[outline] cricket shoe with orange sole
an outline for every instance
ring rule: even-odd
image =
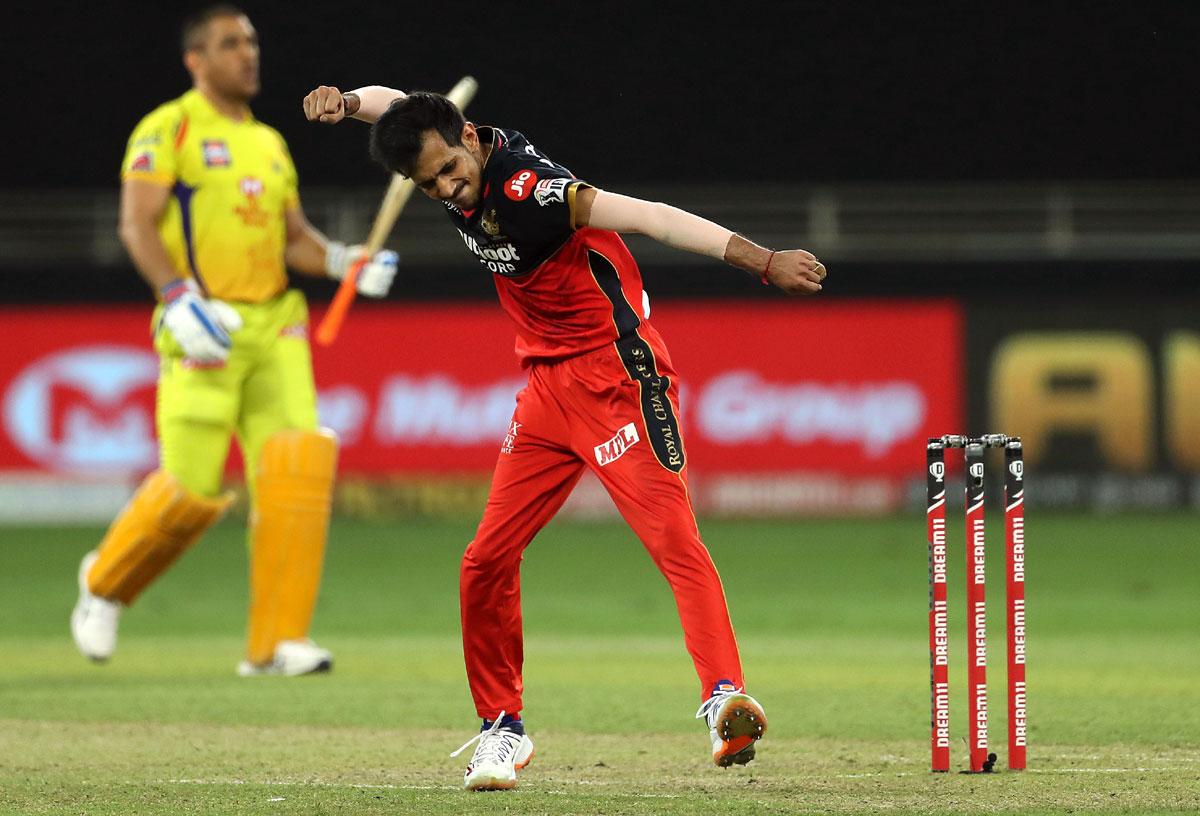
[[[512,718],[505,719],[505,711],[492,722],[485,721],[480,733],[452,753],[450,757],[456,757],[473,744],[478,743],[464,774],[464,788],[474,791],[509,790],[517,785],[517,772],[528,765],[534,753],[533,743],[525,733],[523,723],[520,719]]]
[[[710,730],[713,761],[717,766],[745,765],[755,758],[756,742],[766,734],[767,720],[763,706],[728,680],[720,680],[715,685],[711,695],[700,707],[695,718],[704,718]]]

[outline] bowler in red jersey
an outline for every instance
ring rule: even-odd
[[[508,789],[534,753],[521,716],[523,641],[518,570],[526,546],[559,509],[586,469],[597,476],[672,588],[689,652],[700,680],[702,705],[696,716],[707,721],[714,763],[723,766],[749,763],[767,726],[763,707],[745,692],[742,666],[719,575],[701,539],[688,492],[686,450],[678,416],[678,377],[661,336],[649,322],[650,310],[639,269],[619,233],[641,233],[676,248],[722,260],[792,294],[817,294],[827,270],[812,254],[800,249],[772,251],[705,219],[666,204],[642,200],[595,188],[543,154],[518,131],[469,123],[442,95],[369,86],[348,93],[323,85],[305,97],[307,119],[335,124],[348,116],[372,123],[370,145],[373,158],[391,171],[408,176],[429,197],[442,203],[469,251],[493,277],[501,305],[517,326],[516,353],[529,375],[502,443],[484,516],[462,562],[460,588],[464,652],[469,683],[482,726],[473,755],[463,781],[470,790]]]

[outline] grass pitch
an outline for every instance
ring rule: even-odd
[[[447,755],[477,729],[462,668],[457,626],[457,562],[474,522],[335,523],[314,636],[337,655],[334,674],[307,678],[237,678],[246,594],[244,542],[237,523],[222,523],[124,616],[118,653],[109,665],[93,667],[75,653],[67,628],[78,558],[99,538],[97,529],[6,529],[0,532],[5,577],[0,613],[0,813],[646,813],[1176,813],[1200,808],[1200,523],[1189,515],[1092,517],[1033,513],[1028,526],[1030,771],[986,776],[928,774],[928,685],[926,552],[921,518],[790,522],[708,522],[701,527],[724,579],[752,691],[765,705],[772,721],[756,762],[745,768],[717,769],[707,760],[704,728],[691,718],[700,696],[666,584],[622,524],[553,524],[530,546],[523,573],[526,632],[526,720],[538,752],[513,793],[469,795],[459,789],[462,762]],[[1005,734],[1001,547],[994,546],[990,567],[992,743],[1004,762]],[[954,763],[965,764],[961,536],[952,528],[952,594]]]

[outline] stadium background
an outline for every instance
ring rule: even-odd
[[[604,495],[585,483],[523,562],[528,717],[540,754],[504,806],[535,813],[894,812],[1154,812],[1196,810],[1200,601],[1195,593],[1200,471],[1200,153],[1196,152],[1199,13],[1191,2],[1057,4],[659,3],[384,4],[348,1],[326,6],[243,3],[261,33],[263,90],[254,111],[285,134],[297,160],[307,212],[338,238],[364,236],[386,180],[366,159],[362,126],[311,127],[300,118],[300,97],[318,82],[444,89],[469,71],[482,83],[470,117],[523,130],[542,150],[600,186],[684,205],[770,245],[811,248],[831,269],[823,295],[790,300],[731,269],[632,239],[662,329],[684,378],[685,429],[706,543],[721,571],[754,692],[770,710],[772,731],[752,766],[715,774],[692,713],[696,691],[670,594]],[[390,239],[404,258],[398,285],[385,304],[356,303],[341,342],[316,358],[324,418],[343,432],[342,476],[313,636],[338,657],[328,677],[249,683],[234,676],[246,605],[244,501],[123,617],[119,653],[102,668],[80,659],[67,631],[78,563],[154,459],[148,295],[116,239],[117,164],[136,119],[187,86],[176,43],[182,4],[49,2],[8,9],[0,33],[9,74],[0,193],[0,756],[0,811],[28,813],[493,812],[497,799],[462,797],[458,763],[444,756],[475,728],[461,663],[457,563],[475,524],[519,372],[491,284],[429,201],[414,200]],[[992,779],[927,774],[929,714],[922,455],[925,434],[955,430],[1019,432],[1028,440],[1031,772]],[[954,765],[964,729],[962,546],[950,551]],[[992,549],[992,743],[1004,744],[1000,547]],[[328,283],[299,281],[319,309],[332,293]],[[631,686],[643,704],[632,718],[613,704]]]
[[[345,239],[364,235],[385,180],[365,155],[364,127],[308,127],[298,112],[301,95],[318,83],[446,88],[467,71],[482,83],[471,117],[521,129],[545,151],[597,185],[677,203],[773,246],[805,246],[834,271],[819,300],[790,301],[729,269],[633,239],[653,302],[685,378],[694,477],[703,510],[721,513],[887,512],[912,505],[924,435],[963,428],[1021,431],[1039,484],[1031,504],[1162,507],[1200,505],[1197,300],[1200,291],[1195,102],[1190,96],[1196,16],[1184,4],[1106,5],[1084,19],[1068,7],[1033,11],[753,4],[736,14],[700,14],[683,4],[521,5],[462,20],[436,7],[347,3],[298,15],[280,4],[247,4],[262,39],[263,89],[255,114],[284,131],[300,169],[305,204],[316,224]],[[115,237],[116,170],[127,132],[142,114],[187,86],[177,51],[177,18],[129,4],[129,14],[50,4],[24,10],[5,31],[6,49],[23,67],[28,126],[7,129],[9,162],[0,194],[0,303],[23,341],[0,350],[4,413],[0,449],[4,514],[15,519],[60,514],[64,495],[81,518],[104,519],[154,460],[150,418],[153,370],[143,319],[147,296]],[[511,333],[494,308],[491,282],[475,268],[433,206],[416,201],[391,237],[405,264],[388,306],[361,306],[340,346],[316,356],[323,415],[344,436],[342,510],[475,509],[520,376],[508,353]],[[579,491],[576,511],[608,507],[594,484]],[[1031,381],[1036,401],[1005,399],[1018,380]],[[329,299],[329,285],[301,280],[315,303]],[[1104,340],[1076,360],[1070,348],[1099,332]],[[366,342],[382,353],[356,354]]]

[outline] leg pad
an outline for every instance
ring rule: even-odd
[[[130,605],[149,584],[163,572],[213,524],[217,521],[233,501],[232,493],[210,498],[191,493],[166,471],[158,470],[148,476],[113,523],[98,550],[98,557],[87,574],[88,589],[93,595]]]
[[[327,537],[337,456],[337,438],[333,432],[322,428],[318,431],[290,430],[277,433],[264,443],[257,479],[257,501],[251,524],[251,592],[246,659],[255,666],[269,662],[279,641],[306,639],[317,599]]]

